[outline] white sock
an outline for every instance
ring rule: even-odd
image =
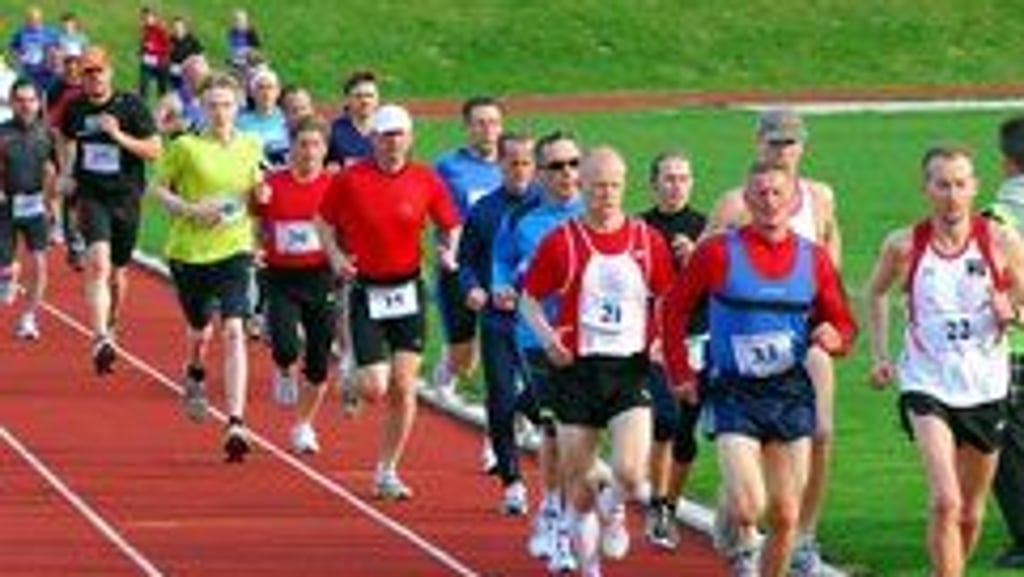
[[[545,492],[542,498],[540,510],[543,512],[549,512],[555,515],[560,515],[562,510],[560,495],[556,492]]]

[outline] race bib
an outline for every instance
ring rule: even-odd
[[[34,194],[21,194],[12,196],[12,215],[14,219],[30,219],[45,214],[45,207],[44,196],[40,193]]]
[[[105,143],[84,143],[82,147],[83,154],[82,163],[83,169],[89,172],[100,174],[115,174],[121,171],[120,150],[116,145]]]
[[[624,326],[624,314],[620,299],[605,297],[595,297],[588,300],[585,304],[585,308],[581,317],[581,322],[586,328],[607,333],[617,333],[622,331]]]
[[[241,219],[245,212],[243,205],[240,199],[234,196],[228,195],[222,195],[219,199],[220,211],[223,224],[231,224]]]
[[[772,332],[750,335],[735,335],[730,338],[738,370],[740,374],[744,376],[762,378],[781,374],[793,368],[795,361],[792,335],[787,332]]]
[[[397,286],[379,287],[367,287],[367,294],[369,315],[372,320],[386,320],[406,317],[416,314],[419,310],[416,281],[410,281]]]
[[[309,221],[286,221],[274,223],[274,247],[277,252],[284,255],[299,255],[312,253],[321,250],[320,240],[313,223]]]

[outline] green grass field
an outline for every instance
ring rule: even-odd
[[[187,16],[217,62],[224,58],[224,30],[232,7],[248,7],[284,80],[306,84],[325,103],[336,101],[340,77],[355,66],[371,66],[382,73],[386,98],[459,97],[472,93],[516,94],[640,90],[793,90],[813,88],[861,88],[897,84],[929,85],[1014,83],[1020,80],[1019,41],[1024,32],[1017,2],[936,0],[926,4],[909,0],[861,0],[706,2],[687,0],[476,1],[428,0],[413,3],[310,0],[305,2],[161,0],[149,3],[165,14]],[[827,555],[861,575],[916,576],[925,574],[926,561],[923,547],[925,495],[917,456],[898,427],[892,392],[875,393],[866,386],[866,338],[861,340],[854,356],[838,364],[837,443],[833,483],[821,530]],[[978,163],[986,202],[999,179],[993,132],[1006,112],[952,113],[851,114],[810,118],[812,135],[806,171],[835,185],[845,242],[846,285],[862,314],[864,281],[885,230],[915,220],[926,207],[919,189],[918,160],[927,144],[949,140],[970,144],[980,152]],[[708,209],[719,192],[738,183],[751,156],[753,115],[723,108],[512,118],[510,125],[540,132],[557,126],[575,129],[586,144],[609,143],[621,148],[631,162],[631,208],[640,209],[648,203],[644,179],[647,160],[662,148],[686,148],[693,157],[698,179],[695,204]],[[119,64],[118,82],[126,87],[135,83],[138,1],[90,0],[73,4],[90,36],[114,48]],[[417,155],[428,159],[461,139],[454,121],[419,121]],[[1001,526],[994,508],[970,576],[1008,575],[985,569],[1002,540]],[[716,479],[713,455],[706,446],[691,491],[705,501],[713,496]],[[0,0],[0,34],[7,35],[18,22],[25,3]],[[158,250],[161,224],[157,211],[148,211],[145,247]],[[38,1],[51,19],[72,5],[66,1]]]
[[[1016,56],[1024,28],[1017,2],[937,0],[925,4],[914,0],[762,0],[712,2],[695,0],[477,0],[472,2],[445,0],[358,2],[351,0],[306,0],[298,3],[269,0],[104,0],[41,0],[37,2],[52,20],[69,7],[79,13],[89,34],[117,51],[123,80],[135,83],[138,7],[147,3],[167,15],[185,15],[218,62],[223,60],[226,28],[232,8],[247,6],[274,62],[287,79],[311,86],[320,98],[336,98],[341,77],[355,66],[371,66],[384,73],[384,93],[398,97],[462,96],[480,91],[499,94],[579,91],[793,89],[816,87],[862,87],[880,84],[938,84],[1009,83],[1021,80]],[[0,33],[9,34],[27,3],[13,0],[0,0]]]

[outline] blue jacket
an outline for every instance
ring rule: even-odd
[[[509,213],[502,225],[494,241],[491,289],[492,294],[498,289],[512,287],[519,291],[522,280],[535,252],[545,236],[559,225],[583,212],[583,202],[578,196],[568,201],[553,200],[545,196],[535,208],[517,210]],[[516,338],[519,348],[523,350],[540,348],[540,343],[524,320],[519,317],[516,326]],[[558,304],[557,299],[549,298],[542,303],[550,319],[556,313]]]
[[[474,288],[490,290],[491,286],[493,257],[492,249],[500,228],[507,214],[527,206],[537,206],[540,193],[539,186],[531,184],[522,194],[510,193],[506,187],[502,186],[488,193],[473,206],[464,225],[459,245],[458,256],[460,284],[464,295]],[[484,322],[494,322],[507,323],[510,328],[514,320],[514,313],[494,309],[489,303],[484,312]]]
[[[442,155],[436,163],[435,168],[446,184],[463,220],[467,219],[474,204],[490,192],[502,185],[502,173],[498,164],[480,157],[466,148],[460,148]]]

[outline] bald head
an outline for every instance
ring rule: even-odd
[[[589,219],[593,222],[603,222],[612,224],[623,217],[623,202],[625,190],[627,168],[621,154],[610,146],[598,146],[589,151],[584,158],[581,169],[581,181]]]

